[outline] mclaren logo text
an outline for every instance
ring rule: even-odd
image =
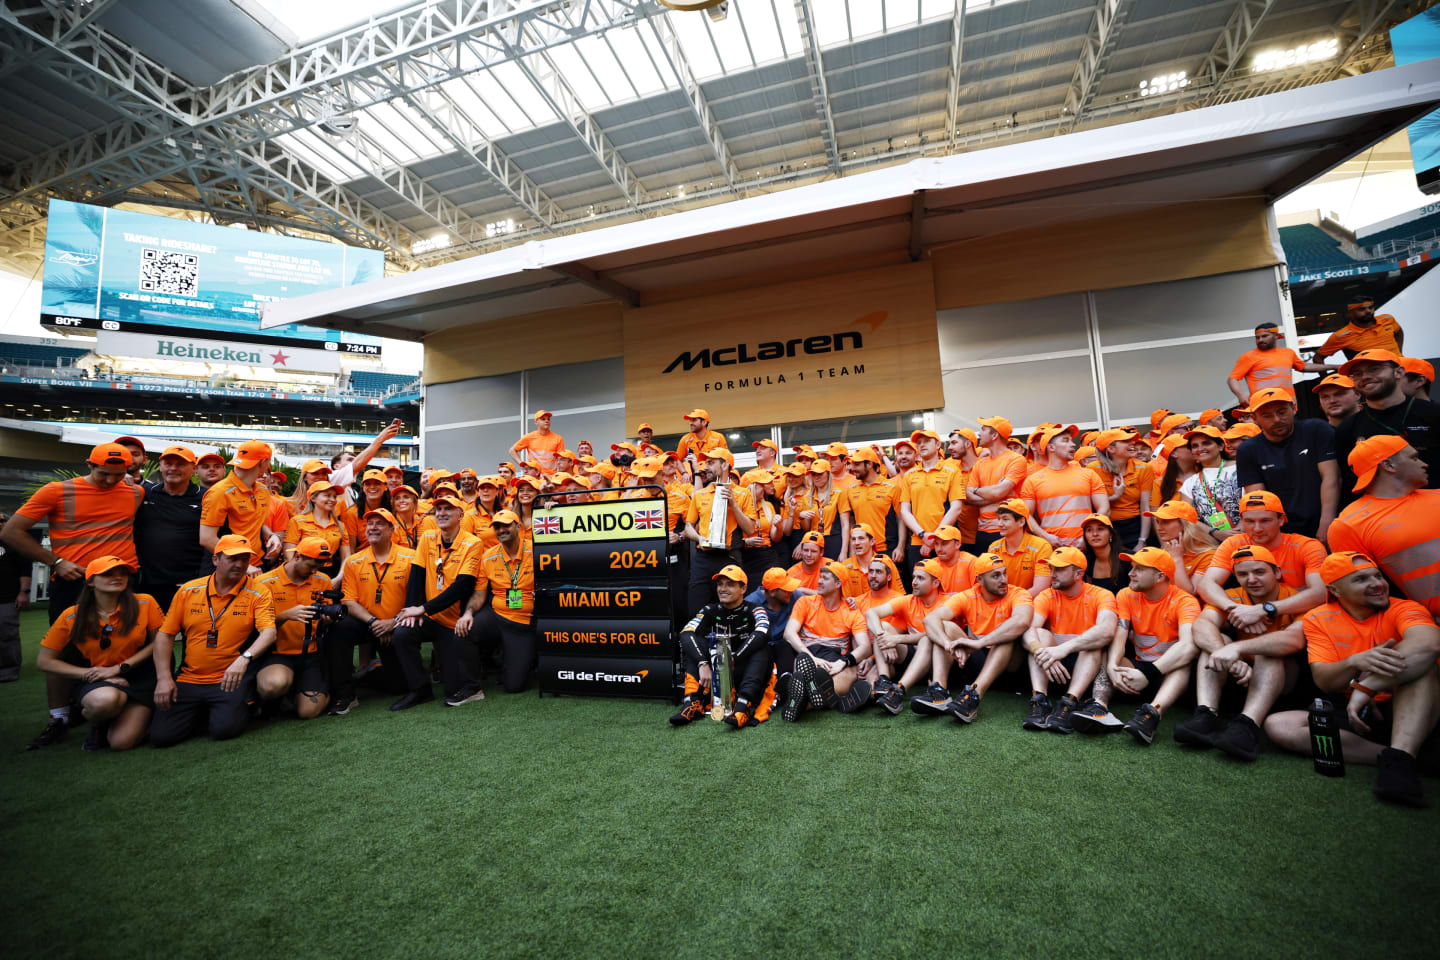
[[[668,374],[679,368],[686,372],[697,367],[726,366],[805,355],[822,354],[862,349],[863,345],[862,333],[855,331],[844,331],[782,341],[768,341],[754,345],[743,343],[731,346],[704,348],[697,352],[686,351],[677,356],[661,373]]]

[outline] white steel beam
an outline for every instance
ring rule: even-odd
[[[1109,59],[1134,5],[1134,0],[1098,0],[1093,17],[1081,50],[1062,110],[1069,121],[1065,129],[1072,129],[1090,106],[1108,67]]]
[[[813,10],[809,0],[793,0],[810,81],[812,97],[820,124],[829,167],[836,176],[842,175],[842,171],[834,122],[824,70],[823,59],[820,49]]]

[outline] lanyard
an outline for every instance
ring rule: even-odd
[[[510,589],[516,588],[521,573],[523,568],[523,544],[521,556],[517,556],[517,562],[514,570],[512,571],[506,557],[506,553],[503,548],[499,551],[500,557],[505,570],[510,579]]]
[[[214,580],[213,575],[207,582],[206,588],[207,612],[210,618],[210,629],[207,633],[207,646],[213,647],[217,645],[218,639],[218,628],[217,624],[224,616],[240,593],[238,586],[218,615],[214,614],[212,596],[210,592],[210,585]]]
[[[371,566],[376,580],[375,595],[375,602],[378,603],[382,602],[382,592],[385,575],[394,562],[393,560],[389,561],[382,567],[372,559]]]
[[[1398,430],[1376,419],[1368,405],[1365,408],[1367,416],[1373,423],[1392,434],[1404,436],[1406,423],[1415,397],[1411,397],[1407,399]]]
[[[1206,495],[1209,499],[1213,510],[1219,507],[1220,503],[1218,499],[1213,492],[1205,478],[1205,468],[1201,465],[1199,473],[1200,484]],[[1223,465],[1217,469],[1217,481],[1223,469]]]

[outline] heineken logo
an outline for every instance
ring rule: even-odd
[[[195,343],[161,339],[157,343],[157,356],[161,357],[196,361],[253,365],[264,365],[261,350],[239,349],[226,345],[205,346]]]

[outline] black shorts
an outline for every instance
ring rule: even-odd
[[[282,654],[271,652],[264,654],[257,659],[254,669],[255,673],[273,665],[287,666],[295,678],[289,692],[294,693],[328,693],[328,684],[325,677],[323,659],[318,652],[312,651],[306,659],[302,677],[300,661],[303,657],[299,654]]]
[[[807,650],[813,659],[837,662],[843,659],[843,655],[836,648],[815,644],[806,644]]]
[[[153,693],[156,682],[156,674],[153,660],[148,659],[117,678],[80,684],[75,692],[75,699],[78,703],[88,694],[97,689],[109,687],[120,690],[126,694],[130,702],[153,708]],[[124,685],[114,682],[122,677],[125,681]]]
[[[1339,728],[1350,732],[1367,741],[1388,746],[1391,740],[1391,715],[1394,702],[1389,700],[1377,707],[1373,704],[1367,705],[1361,718],[1370,728],[1369,732],[1362,732],[1352,727],[1346,707],[1346,701],[1342,699],[1335,703],[1335,713]]]
[[[1157,690],[1164,678],[1164,674],[1155,665],[1153,661],[1143,661],[1136,658],[1133,648],[1128,651],[1134,667],[1142,673],[1146,680],[1146,685],[1142,692]]]

